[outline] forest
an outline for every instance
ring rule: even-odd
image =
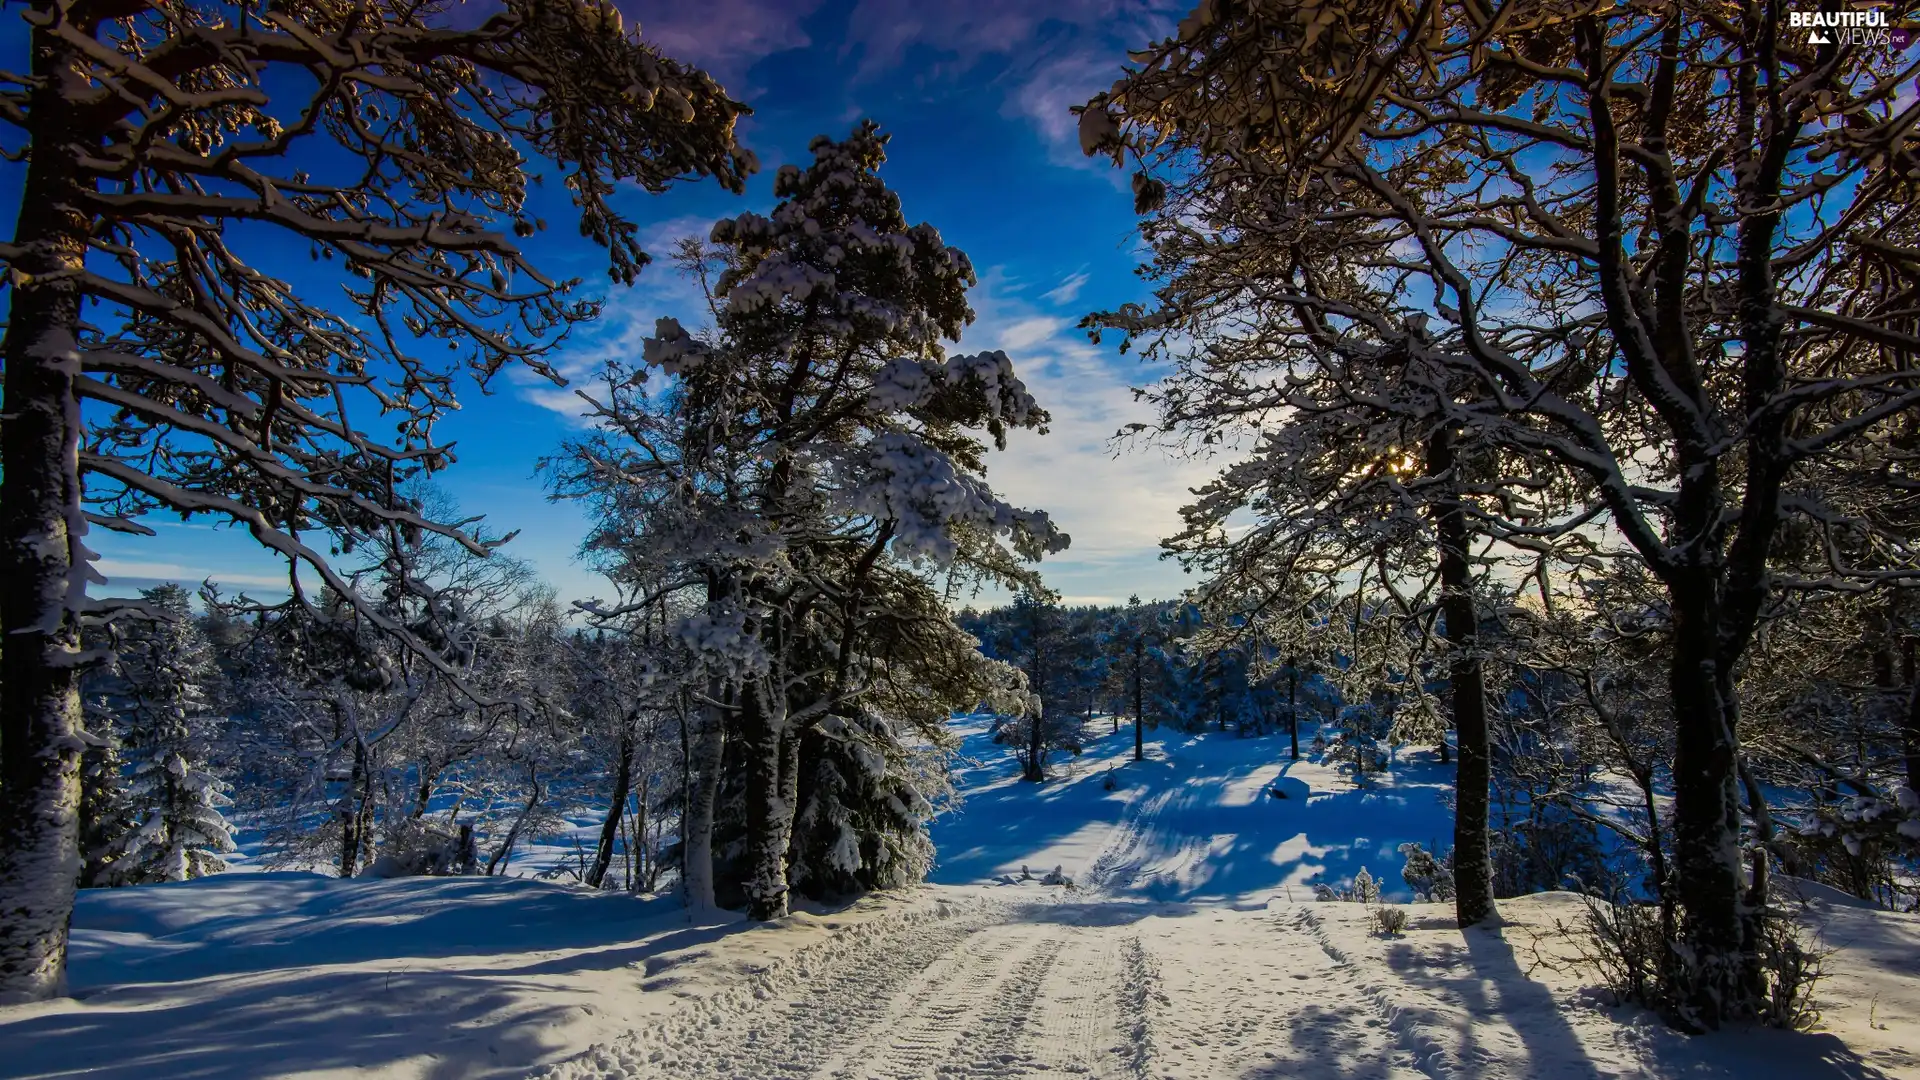
[[[1068,418],[1025,381],[1018,349],[963,345],[994,280],[891,185],[893,132],[863,114],[765,167],[748,144],[755,104],[631,24],[614,1],[33,0],[14,6],[0,105],[18,222],[0,249],[7,305],[0,462],[0,1005],[65,995],[78,904],[263,869],[358,882],[523,877],[759,925],[936,882],[983,759],[1010,769],[989,805],[1043,811],[1097,761],[1116,827],[1148,836],[1156,761],[1258,764],[1257,803],[1383,798],[1437,775],[1442,826],[1391,840],[1372,872],[1445,909],[1446,932],[1492,931],[1521,897],[1576,895],[1574,969],[1680,1032],[1810,1027],[1831,957],[1784,893],[1807,887],[1907,927],[1920,894],[1920,51],[1867,36],[1812,38],[1776,4],[1202,0],[1111,55],[1057,122],[1130,212],[1131,299],[1081,306],[1072,332],[1125,368],[1139,410],[1103,451],[1202,468],[1158,546],[1191,586],[1123,603],[1062,593],[1047,563],[1074,557],[1071,520],[994,485]],[[588,523],[571,558],[594,577],[592,596],[558,589],[451,479],[465,454],[440,435],[462,403],[531,382],[568,397],[581,421],[524,455],[529,487]],[[130,591],[101,575],[90,536],[139,545],[167,522],[215,525],[279,561],[278,585],[178,581]],[[579,350],[635,284],[665,279],[682,302],[582,368]],[[648,206],[696,187],[736,208],[661,242]],[[1272,883],[1389,910],[1368,869]],[[1045,883],[1119,897],[1124,850]]]

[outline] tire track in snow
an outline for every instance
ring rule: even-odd
[[[895,992],[886,1009],[866,1037],[832,1055],[812,1071],[821,1080],[913,1080],[934,1075],[936,1066],[954,1052],[956,1045],[970,1034],[1017,973],[1017,958],[1035,948],[1045,929],[1036,925],[1018,923],[987,928],[931,964],[907,986]]]
[[[1168,789],[1139,797],[1128,803],[1114,834],[1096,858],[1087,873],[1087,886],[1106,893],[1130,887],[1141,872],[1144,856],[1142,849],[1151,824],[1178,793],[1176,788]]]
[[[863,928],[796,957],[776,972],[755,976],[747,986],[729,991],[543,1071],[552,1080],[625,1080],[642,1077],[666,1080],[709,1080],[720,1077],[760,1080],[807,1080],[815,1074],[813,1064],[856,1039],[882,1017],[901,986],[915,984],[930,967],[1006,916],[990,910],[902,919],[876,929]]]
[[[1036,1063],[1019,1049],[1021,1036],[1032,1020],[1044,978],[1056,962],[1066,942],[1065,929],[1057,925],[1043,928],[1049,932],[1037,945],[1033,953],[1018,963],[981,1019],[981,1025],[959,1049],[966,1056],[940,1062],[929,1076],[933,1080],[974,1080],[978,1078],[1012,1078],[1033,1076]]]
[[[1040,1077],[1084,1077],[1105,1080],[1123,1075],[1127,1048],[1118,1009],[1122,1000],[1119,949],[1109,934],[1085,930],[1068,931],[1059,959],[1042,980],[1032,1022],[1020,1043],[1026,1059],[1036,1063],[1037,1070],[1029,1075]]]
[[[1149,1074],[1149,1064],[1155,1053],[1153,1034],[1148,1017],[1149,1005],[1159,994],[1160,978],[1159,969],[1137,935],[1129,938],[1122,948],[1121,960],[1123,973],[1121,993],[1118,999],[1122,1010],[1118,1018],[1123,1033],[1127,1074],[1139,1080],[1144,1080]]]

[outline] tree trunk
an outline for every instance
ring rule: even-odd
[[[747,862],[744,884],[748,918],[762,921],[782,918],[788,913],[786,858],[793,815],[783,798],[785,754],[785,711],[781,693],[757,681],[744,695],[741,731],[744,747]]]
[[[629,872],[628,892],[641,891],[635,885],[645,886],[643,891],[650,893],[656,891],[658,876],[657,860],[649,835],[650,772],[643,770],[635,802],[633,837],[628,846],[630,868],[637,859],[639,868],[637,874]]]
[[[461,875],[471,875],[474,871],[477,860],[477,849],[473,824],[469,822],[459,824],[456,856],[454,861],[455,873]]]
[[[510,862],[511,854],[526,823],[544,799],[546,789],[545,784],[538,780],[536,772],[530,768],[529,779],[531,788],[527,801],[520,814],[516,817],[505,838],[488,863],[485,876],[493,876],[504,871]]]
[[[1676,894],[1685,917],[1686,942],[1696,964],[1692,1021],[1709,1029],[1740,1017],[1756,999],[1751,959],[1743,959],[1750,942],[1739,837],[1739,806],[1733,696],[1730,676],[1717,661],[1718,604],[1713,571],[1702,568],[1698,580],[1670,586],[1674,624],[1670,689],[1675,727],[1673,834]]]
[[[1225,708],[1227,672],[1226,662],[1223,655],[1216,653],[1214,657],[1215,663],[1215,705],[1218,730],[1223,734],[1227,729],[1227,724]]]
[[[1144,760],[1143,730],[1144,726],[1143,693],[1143,639],[1136,638],[1133,649],[1134,656],[1133,673],[1134,736],[1134,761]]]
[[[1035,702],[1035,710],[1030,723],[1028,752],[1024,778],[1031,782],[1043,782],[1045,777],[1044,714],[1044,681],[1045,675],[1043,637],[1045,628],[1043,610],[1031,606],[1028,610],[1029,630],[1032,641],[1033,656],[1030,672],[1030,686]]]
[[[1482,923],[1495,915],[1490,846],[1488,833],[1490,766],[1483,666],[1478,651],[1478,630],[1469,559],[1469,539],[1464,508],[1457,498],[1442,501],[1432,508],[1438,546],[1445,636],[1449,644],[1449,692],[1453,723],[1459,740],[1454,841],[1457,922],[1462,928]],[[1430,440],[1427,463],[1429,475],[1444,476],[1456,467],[1451,433],[1443,427]]]
[[[356,736],[354,743],[354,757],[347,788],[343,793],[337,813],[341,819],[341,844],[338,862],[339,877],[350,880],[358,872],[360,854],[364,844],[365,815],[367,799],[366,792],[370,782],[366,743]]]
[[[606,873],[611,864],[622,819],[625,815],[631,783],[633,748],[632,718],[623,721],[618,742],[618,760],[615,766],[613,789],[610,796],[609,809],[600,832],[594,860],[585,877],[585,885],[596,890],[601,888]]]
[[[1905,643],[1904,676],[1909,689],[1903,724],[1903,750],[1908,788],[1920,796],[1920,679],[1916,679],[1915,664],[1915,641],[1909,640]]]
[[[1289,668],[1289,680],[1288,713],[1291,760],[1298,761],[1300,757],[1297,718],[1297,707],[1298,657],[1290,657],[1288,662]]]
[[[88,567],[78,461],[81,417],[73,383],[80,371],[76,338],[80,297],[64,275],[82,270],[89,218],[78,207],[76,182],[65,152],[67,70],[72,53],[34,30],[33,71],[43,82],[32,91],[34,128],[62,137],[34,137],[14,239],[21,252],[12,262],[14,289],[4,343],[4,424],[0,424],[0,641],[0,852],[0,1004],[38,1000],[64,993],[68,932],[81,861],[78,848],[82,714],[77,682],[83,655],[77,613],[85,604]]]
[[[799,786],[801,733],[793,730],[784,730],[782,742],[780,797],[788,816],[784,831],[791,837],[793,822],[799,806]]]
[[[682,862],[687,905],[692,911],[707,912],[716,907],[712,854],[714,820],[725,742],[725,716],[720,701],[722,690],[718,680],[710,680],[707,690],[708,702],[701,709],[704,720],[692,746],[692,755],[687,768],[688,797],[682,832]]]
[[[423,819],[428,811],[433,790],[433,783],[438,773],[430,771],[428,763],[423,761],[418,764],[420,780],[416,790],[415,804],[411,816],[415,821]]]
[[[1040,782],[1045,779],[1043,738],[1044,734],[1044,706],[1038,706],[1033,716],[1030,717],[1029,742],[1025,774],[1025,779],[1031,782]]]

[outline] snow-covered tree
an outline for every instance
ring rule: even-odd
[[[104,699],[89,700],[87,711],[88,748],[82,754],[81,765],[78,845],[83,865],[78,887],[89,888],[125,884],[119,864],[137,821],[129,795],[126,765],[114,716]]]
[[[1399,844],[1398,851],[1405,857],[1401,877],[1414,892],[1416,899],[1431,902],[1443,902],[1453,899],[1455,887],[1450,861],[1437,858],[1417,842]]]
[[[132,765],[128,783],[128,802],[137,822],[114,863],[114,876],[123,883],[184,880],[225,870],[234,830],[220,811],[232,804],[209,758],[225,724],[220,673],[210,644],[192,611],[187,593],[180,586],[169,584],[142,592],[150,617],[130,623],[116,649],[117,661],[112,700]]]
[[[454,5],[343,2],[78,5],[39,0],[18,9],[31,70],[0,76],[0,121],[13,131],[24,193],[15,229],[0,250],[11,292],[5,339],[5,423],[0,460],[0,860],[0,1000],[30,1000],[59,992],[78,857],[76,847],[81,620],[91,612],[89,526],[146,532],[135,518],[156,507],[234,522],[273,551],[347,591],[311,540],[331,528],[357,534],[392,526],[458,533],[454,524],[420,519],[394,491],[407,474],[451,461],[433,435],[463,369],[484,381],[512,364],[551,373],[542,358],[568,327],[597,314],[598,306],[535,268],[516,242],[541,228],[529,205],[525,153],[561,171],[583,233],[610,249],[612,277],[628,282],[647,259],[614,197],[628,181],[654,191],[687,174],[712,175],[736,191],[753,162],[733,141],[739,107],[705,74],[668,59],[627,32],[613,5],[577,0],[508,0],[476,15]],[[274,258],[310,259],[324,270],[301,270],[313,289],[294,286]],[[376,414],[391,443],[355,425]]]
[[[890,576],[944,573],[1020,586],[1034,582],[1024,563],[1066,544],[1044,514],[1007,505],[985,484],[983,433],[1002,447],[1009,428],[1042,428],[1047,419],[1001,353],[949,356],[940,341],[956,339],[971,316],[964,294],[975,279],[969,262],[928,224],[910,225],[878,174],[887,139],[868,121],[843,140],[815,139],[811,165],[780,168],[771,215],[749,213],[715,223],[712,252],[694,251],[686,263],[705,285],[715,325],[699,337],[673,318],[661,318],[637,365],[610,367],[594,408],[602,431],[553,464],[559,490],[590,499],[600,514],[592,545],[628,567],[625,577],[656,583],[621,607],[593,606],[602,618],[628,614],[666,597],[698,590],[702,606],[681,618],[677,631],[708,673],[701,773],[718,778],[716,761],[737,760],[743,770],[747,907],[756,918],[786,911],[786,860],[795,812],[791,781],[802,734],[865,692],[884,667],[886,613],[878,604]],[[704,901],[701,809],[696,804],[687,850],[694,903]],[[735,733],[724,758],[717,753],[725,725]]]
[[[1047,779],[1047,756],[1060,749],[1077,753],[1082,745],[1082,718],[1074,709],[1073,684],[1089,665],[1085,650],[1078,649],[1067,617],[1050,592],[1021,590],[982,643],[988,655],[1019,667],[1026,674],[1026,688],[1033,698],[1027,707],[996,722],[995,740],[1014,748],[1020,756],[1023,779],[1038,783]]]
[[[328,591],[310,607],[255,613],[253,630],[233,652],[240,727],[251,782],[246,801],[268,829],[270,858],[279,863],[355,876],[389,853],[383,874],[418,863],[422,846],[443,846],[462,823],[502,833],[527,812],[523,788],[530,775],[550,778],[563,769],[575,738],[556,718],[564,715],[572,671],[563,660],[559,609],[550,591],[532,581],[526,566],[497,551],[479,555],[460,544],[425,530],[384,534],[359,547],[340,574],[376,618],[366,618],[342,595]],[[457,514],[443,496],[416,486],[410,490],[414,503]],[[257,606],[237,601],[218,605],[241,613]]]

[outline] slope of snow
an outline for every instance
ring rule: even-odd
[[[986,884],[1028,867],[1036,876],[1059,865],[1069,877],[1120,898],[1262,906],[1271,898],[1311,899],[1313,883],[1346,884],[1365,866],[1393,899],[1412,899],[1400,876],[1399,844],[1414,840],[1438,852],[1451,845],[1452,813],[1448,803],[1454,767],[1435,764],[1430,751],[1406,753],[1366,791],[1305,754],[1312,727],[1302,727],[1303,759],[1290,762],[1285,736],[1244,739],[1228,734],[1151,733],[1144,762],[1132,761],[1132,732],[1123,724],[1117,735],[1099,719],[1088,728],[1099,735],[1079,757],[1057,760],[1050,781],[1037,786],[1022,780],[1013,751],[991,743],[985,717],[957,720],[963,766],[955,772],[963,801],[932,824],[938,858],[931,880],[949,884]]]
[[[796,914],[778,924],[750,924],[728,912],[694,923],[673,897],[641,899],[513,878],[429,878],[343,881],[304,873],[247,873],[162,885],[83,892],[75,914],[68,999],[0,1010],[0,1077],[244,1078],[278,1076],[508,1077],[614,1036],[686,1002],[736,990],[754,976],[867,922],[912,918],[921,905],[904,897],[862,901],[835,913]]]
[[[1045,785],[1021,784],[1008,750],[987,743],[981,721],[966,720],[965,802],[935,823],[942,858],[933,885],[757,926],[727,916],[691,923],[669,898],[638,900],[523,879],[428,879],[342,882],[305,874],[252,874],[86,894],[76,915],[73,999],[0,1011],[0,1077],[483,1077],[878,1080],[1050,1077],[1177,1080],[1670,1077],[1739,1080],[1920,1077],[1920,918],[1852,906],[1810,887],[1806,911],[1831,949],[1821,1032],[1732,1031],[1695,1039],[1676,1035],[1639,1010],[1613,1009],[1567,964],[1559,925],[1579,921],[1581,900],[1561,893],[1503,901],[1501,928],[1460,933],[1445,906],[1415,905],[1404,937],[1380,938],[1364,905],[1310,901],[1310,881],[1344,882],[1363,865],[1398,886],[1398,842],[1446,839],[1445,769],[1405,759],[1379,790],[1362,792],[1318,765],[1285,763],[1285,741],[1216,735],[1150,741],[1148,762],[1130,764],[1131,732],[1101,736]],[[1057,864],[1075,885],[1040,883]]]

